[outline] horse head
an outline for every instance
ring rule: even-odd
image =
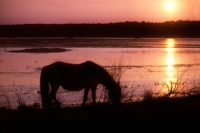
[[[117,83],[114,84],[108,88],[109,92],[109,98],[113,105],[114,104],[119,104],[120,103],[121,95],[121,88],[119,84]]]

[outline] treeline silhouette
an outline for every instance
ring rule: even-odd
[[[136,38],[145,37],[171,37],[178,38],[176,37],[184,38],[188,38],[186,37],[192,38],[196,38],[200,37],[200,21],[183,21],[179,20],[181,21],[169,21],[161,23],[144,22],[121,22],[117,23],[99,24],[33,24],[11,25],[0,25],[0,37],[70,37],[68,38],[75,37],[138,37]]]

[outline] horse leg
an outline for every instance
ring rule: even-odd
[[[53,99],[55,103],[54,104],[55,107],[57,108],[61,108],[60,103],[56,98],[56,93],[59,87],[59,85],[52,85],[51,84],[52,88],[50,92],[51,99]]]
[[[92,87],[91,89],[92,93],[93,105],[96,105],[96,87]]]
[[[82,106],[85,106],[85,104],[87,100],[88,93],[90,88],[85,88],[84,93],[83,101]]]

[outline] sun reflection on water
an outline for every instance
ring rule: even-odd
[[[175,40],[173,39],[167,39],[166,43],[168,47],[169,48],[173,48],[175,44]]]
[[[176,82],[176,78],[174,78],[175,73],[174,68],[175,70],[174,66],[175,62],[175,57],[174,59],[175,52],[174,48],[175,44],[175,40],[173,39],[167,39],[165,43],[166,44],[167,60],[166,59],[167,70],[166,72],[167,76],[165,83],[166,87],[165,85],[166,88],[163,91],[166,95],[169,91],[169,89],[174,87],[172,83],[175,82]]]
[[[172,78],[174,74],[173,69],[174,71],[174,47],[175,43],[174,39],[167,39],[166,43],[167,47],[167,66],[168,66],[167,70],[167,74],[169,78]]]

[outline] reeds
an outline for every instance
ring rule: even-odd
[[[122,55],[119,60],[115,61],[117,60],[106,60],[105,68],[109,73],[114,80],[120,85],[121,81],[121,79],[125,71],[125,61]],[[100,101],[102,102],[106,102],[110,101],[109,95],[108,94],[108,90],[103,86],[101,86],[101,90],[102,88],[99,100],[100,103]],[[123,98],[125,95],[124,93]]]
[[[20,93],[16,93],[18,105],[21,106],[26,106],[25,102],[21,96]]]
[[[125,60],[123,56],[121,56],[119,60],[115,61],[117,60],[107,60],[106,63],[110,65],[105,65],[106,67],[106,69],[115,81],[119,84],[120,84],[121,80],[122,77],[125,71],[125,65],[126,67],[125,62]]]
[[[109,101],[109,97],[108,90],[102,85],[100,85],[101,92],[100,95],[98,102],[98,103],[103,102],[104,103]]]
[[[187,80],[182,80],[185,78],[183,78],[185,74],[188,70],[188,68],[187,68],[181,72],[174,81],[169,78],[162,83],[162,87],[156,92],[155,93],[151,90],[145,90],[142,97],[143,97],[143,101],[149,101],[154,99],[165,98],[167,99],[172,98],[180,98],[189,96],[198,95],[200,94],[200,83],[196,82],[194,83],[192,88],[188,88],[188,85]]]
[[[8,96],[5,92],[1,91],[1,93],[6,99],[7,107],[10,108],[11,108],[10,100]]]
[[[0,85],[1,95],[5,97],[8,109],[9,108],[11,108],[10,100],[7,94],[3,88],[1,84]]]
[[[137,97],[135,93],[135,90],[136,92],[137,88],[132,88],[128,90],[127,90],[126,86],[124,89],[123,87],[121,98],[121,102],[124,103],[130,103],[134,101],[137,101],[136,98],[137,100]]]
[[[149,101],[154,99],[155,98],[152,90],[144,90],[143,95],[143,101]]]
[[[166,90],[167,90],[166,94],[164,94],[164,97],[174,97],[181,96],[185,93],[183,93],[185,88],[187,84],[187,82],[186,84],[187,80],[185,81],[183,81],[183,77],[186,72],[187,72],[188,68],[183,71],[182,72],[179,76],[179,73],[177,77],[174,81],[170,80],[168,81],[167,79],[166,81],[163,85]],[[161,89],[163,89],[162,87]]]

